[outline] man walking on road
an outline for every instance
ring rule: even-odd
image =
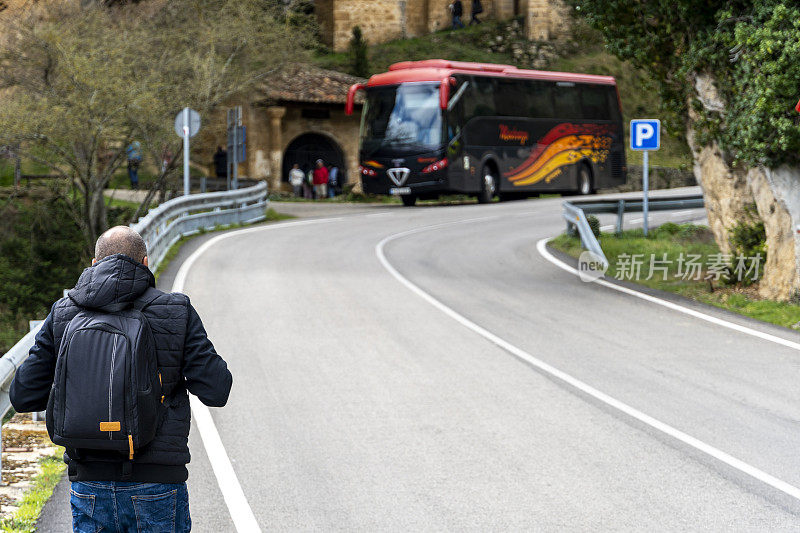
[[[56,302],[45,320],[26,361],[19,368],[10,389],[11,402],[18,412],[47,411],[47,427],[52,440],[65,446],[69,478],[72,483],[71,502],[74,532],[185,532],[191,529],[186,481],[188,477],[190,414],[188,391],[197,396],[205,405],[219,407],[226,405],[233,379],[224,360],[217,354],[187,296],[179,293],[168,294],[155,289],[155,280],[149,269],[146,245],[140,235],[128,227],[119,226],[106,231],[96,242],[95,257],[66,297]]]

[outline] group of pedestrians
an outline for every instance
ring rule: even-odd
[[[322,159],[317,159],[314,169],[303,170],[298,163],[295,163],[289,173],[288,179],[293,191],[295,197],[315,200],[316,199],[332,198],[341,192],[339,175],[340,171],[338,167],[334,165],[326,166]]]
[[[454,0],[449,6],[452,19],[452,30],[460,29],[465,27],[462,21],[463,13],[463,4],[461,0]],[[483,12],[482,0],[472,0],[470,25],[475,24],[480,24],[481,22],[477,16]]]

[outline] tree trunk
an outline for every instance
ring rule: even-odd
[[[86,191],[86,199],[87,224],[88,236],[91,243],[95,243],[97,239],[108,227],[106,208],[105,201],[103,193],[104,187],[93,187]]]

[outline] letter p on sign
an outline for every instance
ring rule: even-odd
[[[660,149],[660,120],[656,119],[636,119],[631,121],[630,125],[631,139],[630,150],[647,150],[650,151]]]

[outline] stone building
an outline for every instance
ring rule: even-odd
[[[344,51],[349,43],[353,26],[360,26],[367,41],[373,43],[408,37],[415,37],[449,27],[450,23],[449,5],[452,0],[315,0],[315,11],[324,42],[338,51]],[[568,11],[561,0],[481,0],[485,12],[480,16],[501,20],[524,15],[528,38],[536,40],[547,40],[563,34],[567,29]],[[471,0],[463,0],[465,15],[463,22],[468,23]]]
[[[344,111],[348,87],[365,80],[345,74],[303,65],[287,69],[264,84],[243,112],[247,133],[247,160],[240,170],[243,174],[258,179],[267,179],[271,190],[288,190],[287,177],[293,162],[307,169],[318,159],[339,167],[343,178],[360,190],[358,171],[358,143],[361,105],[359,100],[353,115],[347,116]]]

